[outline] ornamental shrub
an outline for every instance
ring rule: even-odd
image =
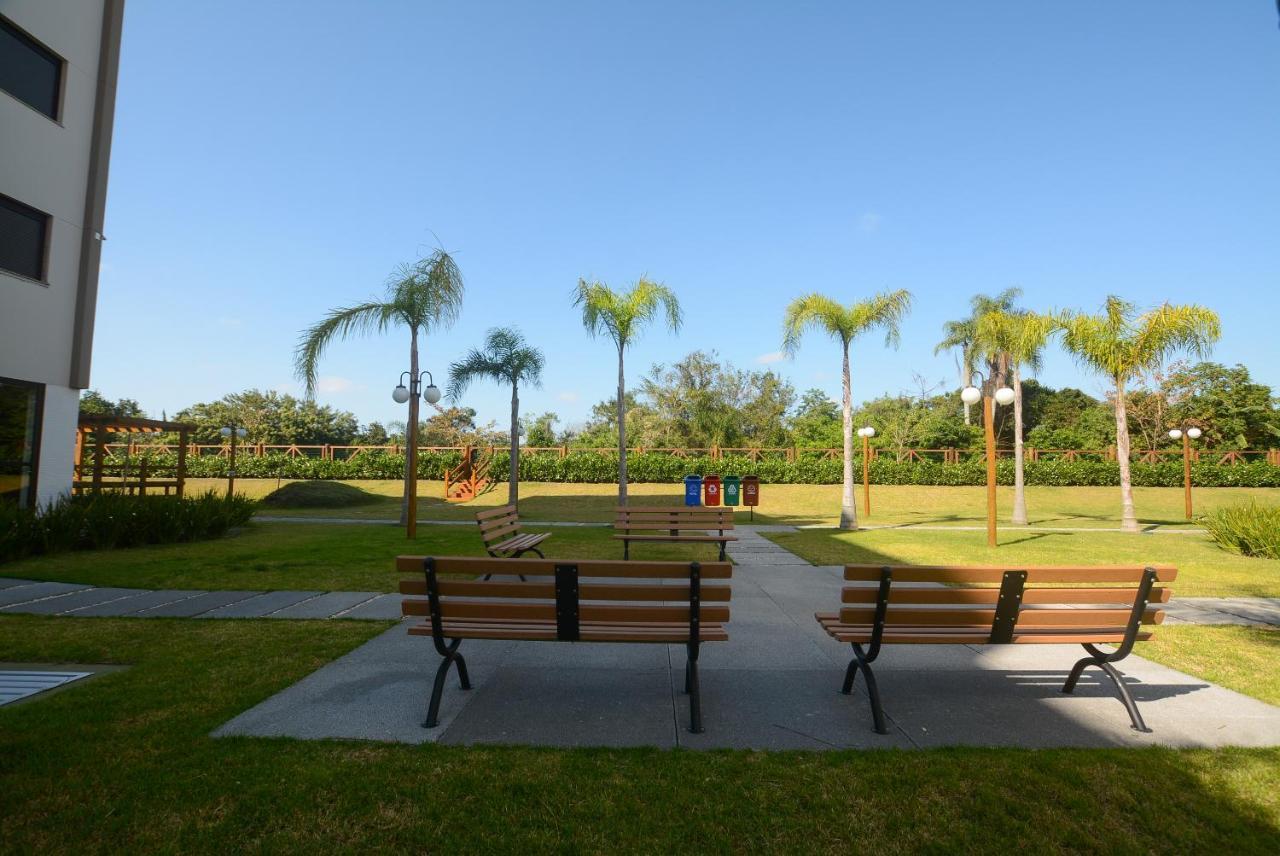
[[[68,498],[41,509],[21,509],[12,505],[0,505],[0,564],[26,557],[71,550],[121,548],[151,544],[194,541],[222,536],[231,527],[246,524],[252,516],[256,504],[240,496],[228,500],[212,491],[198,497],[181,499],[175,496],[131,496],[119,494],[106,494]]]
[[[1263,506],[1251,501],[1250,503],[1217,509],[1204,516],[1203,522],[1215,542],[1225,550],[1243,555],[1274,559],[1280,559],[1280,506]]]

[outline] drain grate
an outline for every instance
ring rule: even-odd
[[[92,672],[41,671],[36,670],[0,670],[0,706],[5,705],[92,675]]]

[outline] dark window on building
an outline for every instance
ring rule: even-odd
[[[58,119],[63,64],[61,59],[17,28],[6,19],[0,16],[0,88],[52,119]]]
[[[31,507],[35,502],[39,440],[44,387],[40,385],[0,378],[0,503],[15,503],[20,507]]]
[[[0,194],[0,268],[29,278],[44,281],[45,263],[49,216],[35,209]]]

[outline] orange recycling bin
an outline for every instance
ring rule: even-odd
[[[707,506],[719,506],[721,503],[722,487],[721,477],[718,475],[706,475],[703,480],[704,494],[704,504]]]
[[[758,476],[747,475],[742,478],[742,499],[744,506],[755,507],[759,505],[759,497],[760,481]]]

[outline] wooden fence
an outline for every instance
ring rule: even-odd
[[[752,461],[771,459],[794,461],[804,458],[841,459],[841,448],[769,447],[720,447],[682,448],[637,446],[628,448],[629,454],[665,454],[680,458],[705,457],[717,460],[727,457],[744,457]],[[348,460],[370,452],[401,454],[406,448],[402,445],[278,445],[242,443],[237,445],[237,454],[256,457],[279,453],[294,457],[305,457],[323,460]],[[950,465],[982,458],[983,449],[931,449],[871,447],[872,460],[884,457],[900,461],[934,461]],[[1258,461],[1280,466],[1280,450],[1230,451],[1192,449],[1192,461],[1203,461],[1226,465]],[[1054,449],[1025,447],[1025,459],[1029,461],[1064,460],[1116,461],[1115,447],[1103,449]],[[107,453],[143,456],[155,452],[177,452],[178,444],[132,442],[105,445]],[[616,447],[595,448],[557,447],[522,447],[521,454],[544,454],[565,457],[571,454],[617,455]],[[1133,450],[1130,459],[1142,463],[1181,460],[1182,449]],[[191,457],[229,456],[229,445],[190,444],[186,449]],[[465,446],[419,446],[419,452],[464,452]],[[997,449],[998,458],[1011,458],[1014,453],[1011,448]],[[504,450],[506,446],[489,446],[488,454]]]

